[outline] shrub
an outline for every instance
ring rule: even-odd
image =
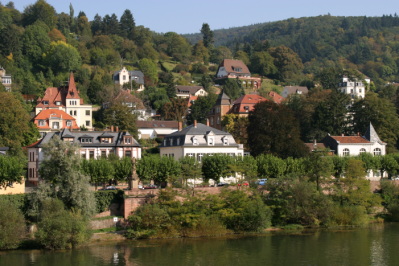
[[[16,248],[19,246],[21,239],[25,236],[25,232],[26,226],[24,217],[22,213],[18,208],[18,207],[4,200],[0,200],[0,249],[11,249]]]
[[[42,210],[40,215],[41,219],[38,224],[38,230],[36,233],[36,238],[39,244],[48,249],[69,249],[77,246],[88,240],[90,236],[90,232],[87,220],[79,212],[69,211],[65,210],[63,203],[59,200],[53,199],[47,199],[43,204]]]
[[[96,209],[97,213],[100,213],[105,211],[109,209],[109,206],[113,203],[122,204],[124,199],[124,192],[121,190],[101,190],[95,192],[96,205]]]
[[[331,216],[330,219],[329,225],[350,226],[360,226],[365,225],[369,222],[368,217],[365,206],[336,206],[333,211]]]

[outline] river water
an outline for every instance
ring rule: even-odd
[[[191,265],[199,266],[226,265],[238,266],[243,265],[332,265],[336,266],[349,265],[399,265],[399,224],[378,224],[365,228],[348,230],[324,230],[296,232],[276,232],[253,236],[241,236],[217,238],[150,240],[99,243],[74,250],[64,251],[55,251],[23,250],[0,252],[0,266],[39,265],[59,266],[70,265]]]

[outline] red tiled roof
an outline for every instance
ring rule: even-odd
[[[70,74],[68,86],[68,92],[66,96],[67,99],[73,99],[80,98],[76,86],[73,73],[71,72]],[[81,102],[82,104],[82,101]]]
[[[353,144],[360,143],[371,143],[368,140],[360,136],[331,136],[331,138],[332,138],[338,142],[342,144],[348,144],[355,143]]]
[[[188,98],[188,107],[191,107],[194,101],[195,102],[198,98],[198,96],[189,95],[191,96]]]
[[[273,91],[270,91],[268,95],[273,101],[274,102],[278,104],[282,103],[282,102],[285,98],[277,93]]]
[[[57,109],[44,109],[46,110],[42,110],[35,118],[35,119],[42,120],[48,119],[51,117],[57,117],[61,118],[68,120],[75,120],[75,118],[74,118],[65,112],[61,110]]]
[[[259,95],[255,94],[248,94],[242,96],[233,102],[232,113],[246,113],[253,110],[255,105],[256,104],[260,102],[267,101],[269,101],[267,99]]]
[[[38,99],[38,103],[36,107],[43,108],[56,107],[60,107],[60,106],[64,107],[64,101],[62,101],[62,90],[59,88],[54,87],[51,87],[47,88],[43,97]],[[48,105],[45,105],[44,106],[43,101],[48,101]],[[62,104],[57,106],[55,103],[58,101]]]
[[[241,60],[225,59],[224,59],[221,64],[220,66],[223,66],[226,70],[229,73],[246,74],[250,74],[250,72],[248,68]],[[240,69],[240,71],[236,71],[236,69]]]

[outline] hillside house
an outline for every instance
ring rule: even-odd
[[[40,140],[26,147],[28,151],[28,172],[27,181],[36,185],[40,178],[39,173],[40,163],[44,160],[43,145],[47,144],[52,139],[57,136],[62,140],[68,142],[80,144],[79,152],[80,156],[85,159],[95,159],[99,157],[106,157],[111,154],[116,154],[119,158],[126,157],[140,159],[141,157],[141,147],[129,132],[123,132],[87,131],[71,131],[68,129],[64,129],[61,131],[48,133]]]
[[[1,65],[0,68],[0,80],[1,84],[5,87],[5,90],[9,92],[11,91],[12,80],[11,75],[7,75],[6,72],[6,71]]]
[[[76,87],[73,73],[71,72],[69,79],[68,86],[55,88],[55,87],[47,88],[43,97],[38,99],[35,111],[36,116],[42,111],[48,109],[57,110],[61,110],[76,119],[76,124],[80,127],[92,130],[92,105],[84,104],[83,98],[79,97],[79,92]]]
[[[144,74],[140,71],[136,70],[132,71],[128,71],[124,66],[120,71],[117,71],[113,73],[113,79],[115,84],[120,84],[118,85],[123,86],[125,84],[130,84],[130,89],[133,90],[134,88],[133,81],[137,87],[138,85],[137,91],[142,91],[145,89],[144,86]]]
[[[240,80],[243,87],[249,89],[258,90],[261,86],[261,78],[257,77],[252,77],[250,72],[247,66],[240,60],[224,59],[219,66],[216,74],[215,81],[222,84],[224,80],[229,79],[236,79]]]

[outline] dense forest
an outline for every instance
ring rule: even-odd
[[[191,124],[195,119],[203,123],[217,96],[213,93],[195,102],[189,115],[185,116],[188,104],[176,98],[175,85],[202,85],[209,93],[223,89],[233,100],[248,92],[239,81],[229,81],[219,87],[215,87],[213,78],[221,61],[227,58],[239,59],[247,64],[253,76],[259,76],[263,78],[260,94],[265,96],[270,89],[280,92],[284,85],[302,85],[311,89],[308,96],[286,102],[291,114],[298,123],[301,141],[319,140],[328,133],[335,134],[363,132],[371,121],[381,138],[388,143],[389,151],[395,151],[399,137],[398,99],[395,81],[399,80],[399,19],[397,15],[385,15],[381,17],[344,17],[324,16],[284,20],[222,30],[213,30],[206,22],[201,26],[201,33],[183,36],[173,32],[162,34],[154,32],[142,25],[136,25],[132,11],[126,9],[120,17],[116,14],[97,15],[90,22],[83,11],[76,12],[71,4],[69,13],[59,13],[44,0],[39,0],[20,11],[15,9],[13,2],[0,5],[0,64],[12,77],[12,102],[22,102],[18,109],[26,112],[19,121],[24,121],[32,107],[23,103],[21,95],[41,96],[47,87],[58,87],[66,84],[70,71],[74,72],[78,89],[85,102],[100,106],[106,101],[114,104],[112,111],[125,112],[113,100],[122,88],[114,84],[112,74],[124,66],[129,70],[141,70],[145,76],[145,91],[132,93],[145,107],[155,109],[162,119],[183,121]],[[348,75],[363,79],[365,75],[371,78],[367,97],[352,106],[354,115],[349,129],[346,115],[349,101],[348,97],[335,92],[343,75]],[[27,122],[20,134],[23,139],[16,142],[15,133],[5,126],[0,127],[0,145],[7,146],[27,145],[35,138],[34,128]],[[94,126],[99,130],[118,122],[107,118],[106,112],[101,109],[95,117]],[[6,108],[2,114],[8,122],[7,111],[11,108]],[[134,132],[134,128],[119,128]],[[246,121],[235,124],[247,125]]]

